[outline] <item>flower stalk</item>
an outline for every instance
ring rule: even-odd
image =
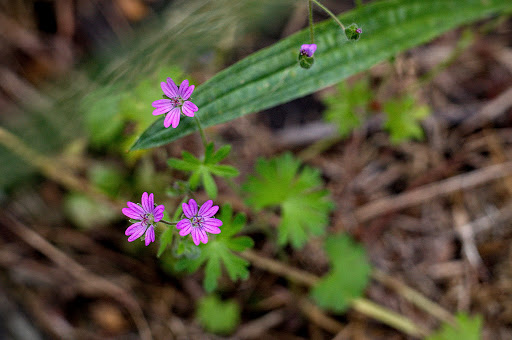
[[[199,119],[196,115],[195,117],[194,117],[199,131],[200,133],[201,138],[203,145],[206,150],[208,143],[208,142],[205,134]]]
[[[345,27],[333,13],[326,7],[316,0],[309,0],[310,3],[313,2],[322,9],[330,16],[331,16],[336,23],[345,31]],[[311,13],[311,10],[310,11]]]
[[[308,0],[309,19],[309,23],[310,39],[310,44],[314,44],[314,30],[313,17],[312,4],[312,0]]]

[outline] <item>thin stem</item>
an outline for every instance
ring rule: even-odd
[[[353,299],[351,305],[354,309],[383,323],[401,331],[409,335],[417,337],[423,337],[427,335],[428,331],[415,324],[409,319],[399,314],[385,308],[369,300],[363,298]]]
[[[344,26],[334,14],[328,9],[323,5],[316,0],[310,0],[312,1],[325,11],[328,15],[332,17],[335,22],[345,31],[345,27]]]
[[[257,253],[251,250],[247,250],[239,254],[242,255],[241,256],[250,261],[253,265],[269,272],[277,274],[282,276],[286,278],[291,281],[302,284],[308,286],[314,286],[318,282],[319,278],[315,275],[308,272],[293,268],[281,262],[258,255]]]
[[[320,140],[309,146],[305,149],[299,153],[298,158],[304,161],[308,161],[320,154],[324,151],[328,149],[337,143],[343,140],[343,136],[342,138],[341,135],[336,135],[336,136]]]
[[[200,122],[197,116],[194,116],[196,123],[198,127],[203,144],[205,149],[207,149],[206,148],[208,144],[206,137]]]
[[[158,221],[160,222],[168,225],[175,225],[179,222],[169,222],[165,220],[161,219],[163,220]]]
[[[388,287],[393,289],[408,301],[441,321],[455,325],[455,320],[452,314],[434,302],[430,300],[417,291],[409,287],[397,279],[384,273],[380,270],[374,268],[372,275],[375,280]]]
[[[312,0],[308,0],[309,6],[309,24],[310,36],[310,40],[311,44],[314,44],[314,36],[313,19],[312,2]]]

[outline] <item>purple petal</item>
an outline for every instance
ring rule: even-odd
[[[188,225],[186,226],[182,229],[181,229],[179,233],[181,236],[185,236],[189,234],[191,231],[196,230],[192,228],[192,225]]]
[[[150,243],[155,241],[155,234],[153,226],[150,226],[147,230],[145,236],[145,244],[147,247]]]
[[[126,229],[125,234],[127,236],[131,235],[137,230],[141,227],[145,230],[145,228],[140,221],[131,225]]]
[[[161,100],[157,100],[152,103],[152,106],[156,108],[163,107],[173,106],[172,101],[168,99],[159,99]]]
[[[194,199],[190,199],[188,205],[187,203],[183,203],[182,205],[183,211],[186,217],[191,218],[197,215],[197,204]]]
[[[221,233],[221,232],[220,228],[213,226],[208,226],[203,224],[203,230],[204,230],[209,233],[213,234],[217,234]]]
[[[200,239],[203,244],[206,244],[208,241],[208,237],[205,231],[206,230],[200,229],[198,229],[198,232]]]
[[[135,212],[139,214],[139,219],[142,219],[142,217],[145,213],[145,212],[142,207],[132,202],[127,202],[128,207]]]
[[[301,47],[301,54],[304,54],[308,56],[308,57],[312,57],[317,48],[317,45],[315,44],[303,44]]]
[[[193,228],[192,231],[192,235],[193,241],[196,246],[199,245],[199,244],[201,240],[201,235],[199,233],[200,228]]]
[[[182,99],[186,99],[182,97],[185,95],[184,94],[188,91],[189,85],[189,83],[187,79],[186,79],[184,80],[183,80],[179,87],[178,94]]]
[[[149,209],[148,200],[148,194],[149,193],[145,192],[142,194],[141,203],[143,208],[145,212],[146,213],[152,211]]]
[[[123,208],[122,211],[123,214],[129,218],[134,219],[141,219],[141,215],[129,208]]]
[[[180,86],[179,91],[179,93],[178,93],[183,100],[187,100],[191,95],[194,90],[195,86],[194,85],[190,86],[188,80],[184,80]]]
[[[129,242],[131,242],[139,238],[143,235],[146,230],[146,226],[141,224],[137,229],[134,229],[131,235],[128,239]]]
[[[222,226],[223,222],[221,220],[214,218],[204,218],[203,222],[203,226],[210,226],[217,227]]]
[[[219,209],[219,206],[215,206],[211,207],[208,207],[208,209],[205,209],[201,215],[201,213],[199,214],[203,217],[212,217],[216,214]]]
[[[171,78],[167,78],[167,82],[162,82],[161,85],[162,90],[166,96],[170,98],[175,97],[177,96],[178,90],[177,86],[176,85]]]
[[[149,195],[147,203],[148,207],[148,212],[154,212],[154,194],[152,193],[150,194]]]
[[[190,117],[194,117],[194,114],[197,110],[198,112],[198,107],[196,105],[189,101],[186,101],[182,106],[182,110],[185,115]]]
[[[176,128],[178,126],[180,119],[180,109],[178,108],[174,108],[168,113],[164,121],[164,127],[168,128],[168,127],[172,125],[173,128]]]
[[[195,85],[190,85],[192,86],[189,86],[187,90],[183,92],[182,97],[182,99],[186,100],[189,99],[195,88]]]
[[[192,213],[192,216],[196,216],[198,212],[198,206],[195,200],[194,199],[190,199],[188,203]]]
[[[199,210],[198,216],[203,216],[205,212],[211,208],[213,204],[213,202],[212,200],[208,200],[203,204]]]
[[[171,103],[169,106],[165,107],[160,107],[153,110],[152,114],[156,116],[156,115],[160,115],[168,112],[172,110],[174,107]]]
[[[163,219],[163,213],[165,209],[165,207],[164,205],[160,205],[153,209],[154,222],[158,222]]]
[[[192,227],[191,221],[187,219],[182,219],[177,223],[176,228],[179,230],[184,228],[188,226]]]

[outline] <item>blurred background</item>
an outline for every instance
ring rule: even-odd
[[[231,64],[307,26],[307,1],[145,0],[0,0],[0,335],[0,339],[148,339],[148,328],[155,339],[193,339],[222,338],[204,329],[196,319],[194,305],[203,295],[200,273],[189,276],[173,272],[171,256],[155,257],[157,245],[146,247],[140,242],[127,243],[124,231],[129,224],[120,213],[127,200],[138,202],[143,191],[153,192],[166,207],[179,203],[167,190],[183,175],[166,167],[168,157],[179,157],[183,149],[199,155],[202,145],[196,133],[159,149],[127,152],[135,140],[153,121],[151,102],[161,97],[160,82],[170,76],[178,82],[186,78],[197,86]],[[271,157],[290,149],[310,165],[319,168],[336,205],[329,231],[349,233],[363,244],[373,265],[396,277],[448,309],[483,315],[485,339],[512,339],[512,222],[512,29],[511,17],[504,15],[451,31],[431,42],[404,53],[338,85],[269,110],[206,130],[216,144],[231,143],[234,149],[228,162],[242,171],[233,184],[241,185],[258,157]],[[236,299],[242,317],[231,333],[234,338],[297,339],[330,339],[337,333],[323,327],[312,310],[297,304],[296,296],[307,294],[279,277],[254,268],[248,281],[234,283],[222,280],[221,297]],[[408,339],[405,335],[353,311],[335,318],[344,327],[340,339]],[[374,281],[365,293],[370,299],[399,312],[431,330],[438,324]],[[314,240],[286,260],[293,266],[321,275],[328,266],[320,244]],[[220,181],[217,204],[228,203],[254,217],[228,184]],[[250,225],[246,233],[255,240],[260,253],[274,258],[275,247],[261,230]],[[392,111],[420,112],[411,132],[390,121]],[[354,8],[358,1],[326,0],[322,3],[337,14]],[[361,118],[349,130],[344,128],[347,116]],[[323,12],[315,10],[315,22],[329,18]],[[208,196],[202,191],[197,195],[204,201]]]

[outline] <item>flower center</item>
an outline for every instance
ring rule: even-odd
[[[197,227],[202,227],[203,222],[203,218],[201,217],[196,216],[192,218],[192,224]]]
[[[148,226],[149,225],[153,225],[154,221],[154,217],[153,214],[149,213],[145,213],[147,214],[143,215],[142,222],[143,224]]]
[[[171,101],[174,106],[174,107],[181,106],[183,104],[183,100],[179,97],[173,97],[169,99],[171,100]]]

